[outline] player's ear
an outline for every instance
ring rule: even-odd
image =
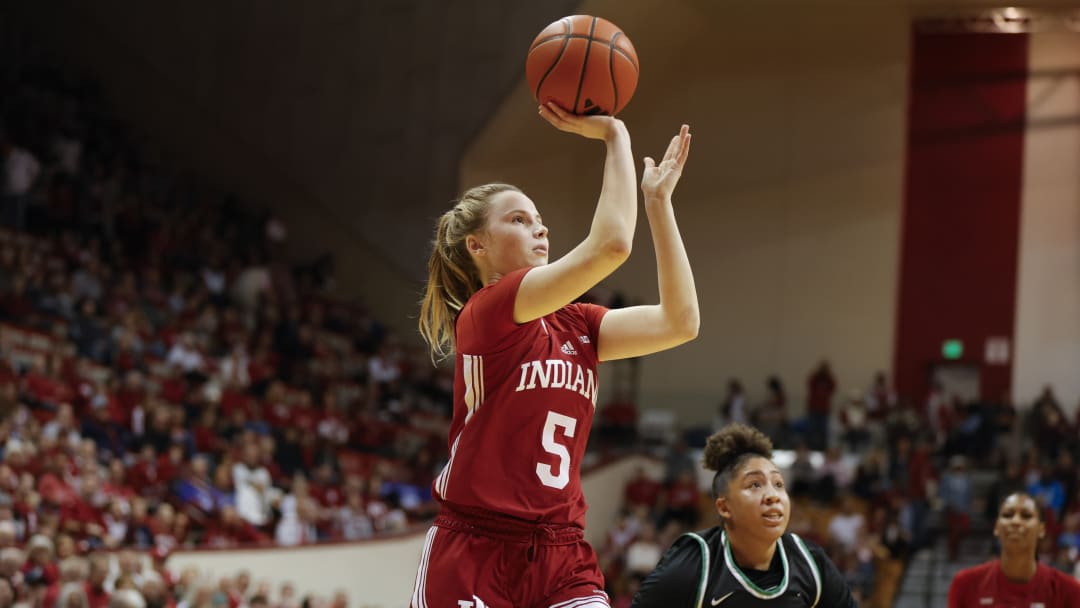
[[[467,250],[470,254],[477,255],[481,255],[486,251],[483,241],[475,235],[470,235],[466,236],[465,241]]]
[[[731,512],[725,496],[718,496],[715,501],[715,505],[718,515],[726,521],[726,520],[730,519]]]

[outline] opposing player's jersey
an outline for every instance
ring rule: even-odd
[[[676,540],[664,555],[657,567],[645,580],[633,602],[633,608],[698,608],[705,606],[724,608],[743,608],[761,606],[799,608],[854,608],[855,604],[841,574],[818,546],[805,542],[794,534],[786,533],[780,537],[769,571],[759,571],[740,568],[734,561],[724,530],[719,526],[702,532],[686,534]]]
[[[453,420],[449,434],[449,461],[432,485],[436,499],[459,506],[485,509],[535,522],[584,525],[586,506],[580,483],[580,465],[591,426],[598,388],[596,349],[600,323],[607,309],[589,304],[571,304],[546,316],[520,325],[513,321],[513,308],[519,284],[529,268],[511,273],[474,294],[459,314],[456,325],[456,359]]]
[[[950,586],[948,600],[948,608],[963,608],[969,606],[992,608],[1072,608],[1080,605],[1080,583],[1074,577],[1041,563],[1037,564],[1036,572],[1030,581],[1023,583],[1015,583],[1006,578],[1001,569],[999,560],[995,559],[980,565],[958,571]]]

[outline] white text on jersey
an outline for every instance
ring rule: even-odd
[[[583,368],[574,362],[556,359],[543,360],[536,360],[520,364],[521,371],[517,392],[539,388],[561,388],[577,392],[590,400],[595,408],[597,393],[596,379],[592,370]]]

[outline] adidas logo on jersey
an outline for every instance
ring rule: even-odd
[[[486,604],[479,598],[474,595],[472,601],[466,600],[461,600],[457,601],[459,608],[487,608]]]
[[[566,341],[561,347],[561,351],[565,354],[570,355],[577,355],[578,353],[574,348],[570,341]]]

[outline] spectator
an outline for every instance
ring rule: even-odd
[[[1038,502],[1046,506],[1052,511],[1054,516],[1060,518],[1064,509],[1066,496],[1064,488],[1060,481],[1055,477],[1053,469],[1047,465],[1043,465],[1040,469],[1037,479],[1028,485],[1026,491]]]
[[[818,477],[818,473],[811,460],[810,452],[805,443],[800,441],[796,448],[794,460],[789,468],[788,475],[791,487],[790,494],[794,497],[803,497],[813,493]]]
[[[638,466],[635,471],[635,475],[627,484],[624,491],[624,504],[630,508],[643,507],[649,511],[655,510],[663,488],[661,484],[647,475],[644,467]]]
[[[0,608],[12,608],[15,604],[16,598],[12,582],[6,578],[0,578]]]
[[[108,607],[111,608],[146,608],[146,604],[144,599],[139,591],[135,589],[121,589],[112,595]]]
[[[271,484],[270,472],[259,463],[259,446],[253,441],[249,441],[242,447],[242,460],[232,466],[232,478],[236,494],[236,511],[242,519],[257,527],[265,525],[270,521],[270,510],[277,493]]]
[[[89,554],[89,573],[84,586],[85,593],[88,600],[88,608],[107,608],[110,604],[111,594],[105,589],[105,584],[109,571],[109,559],[106,553],[99,552]]]
[[[822,360],[807,380],[807,441],[810,448],[814,450],[823,450],[828,446],[829,430],[829,420],[831,413],[832,399],[837,385],[828,361]]]
[[[871,433],[869,427],[871,420],[863,399],[863,395],[857,392],[852,392],[849,396],[846,403],[840,413],[841,437],[850,452],[861,453],[871,443]]]
[[[876,424],[884,424],[898,404],[898,397],[895,391],[888,382],[885,372],[879,370],[875,375],[871,386],[867,391],[864,399],[869,419]]]
[[[23,573],[23,569],[27,562],[25,553],[20,549],[13,547],[0,549],[0,579],[11,581],[14,587],[21,586],[24,577]]]
[[[790,446],[788,423],[787,399],[782,382],[778,376],[773,375],[768,377],[766,381],[766,399],[757,407],[754,417],[755,425],[772,440],[775,446]]]
[[[346,503],[338,509],[336,515],[337,525],[340,531],[340,537],[344,540],[359,540],[369,538],[375,533],[371,519],[367,516],[366,509],[363,503],[363,495],[357,490],[348,490],[346,494]]]
[[[280,515],[275,531],[275,539],[278,544],[284,546],[292,546],[318,541],[318,534],[315,524],[317,508],[315,501],[309,494],[307,481],[302,475],[298,474],[293,477],[292,486],[292,491],[281,499],[279,506]]]
[[[146,575],[140,590],[146,604],[146,608],[175,608],[175,602],[170,596],[168,588],[165,581],[155,572],[151,572]],[[255,608],[254,598],[249,604],[249,608]]]
[[[655,568],[664,550],[657,541],[656,527],[650,522],[646,521],[642,524],[637,537],[627,548],[626,557],[626,569],[631,575],[643,578],[649,574]]]
[[[215,516],[223,506],[236,504],[233,497],[214,486],[209,474],[209,459],[203,455],[197,455],[191,459],[190,467],[184,477],[176,483],[174,491],[178,499],[184,504],[196,510],[202,516]]]
[[[973,499],[970,474],[967,469],[966,461],[963,456],[955,455],[950,459],[948,470],[942,475],[940,487],[940,495],[945,508],[946,525],[948,530],[948,555],[950,561],[956,561],[959,553],[959,544],[969,531]]]
[[[696,526],[700,517],[699,504],[701,496],[698,486],[695,472],[683,470],[678,477],[665,488],[663,504],[665,508],[660,518],[659,524],[662,528],[672,521],[676,521],[686,528],[692,528]]]
[[[39,534],[30,538],[27,544],[27,559],[21,570],[24,580],[35,579],[47,586],[52,584],[59,580],[59,571],[53,560],[54,554],[54,544],[47,536]]]
[[[838,493],[846,492],[850,487],[853,477],[853,472],[849,464],[845,459],[842,452],[838,446],[834,446],[827,449],[824,455],[824,461],[820,469],[816,486],[815,498],[824,504],[829,504],[837,497]]]
[[[862,535],[866,529],[866,519],[855,496],[845,493],[840,499],[840,507],[830,520],[828,526],[828,534],[830,541],[842,551],[851,552],[856,549]]]
[[[727,393],[720,405],[719,410],[719,418],[718,429],[728,424],[735,423],[745,424],[749,422],[749,417],[746,404],[746,399],[742,385],[738,380],[733,378],[728,383]]]
[[[666,485],[671,483],[686,471],[695,474],[699,468],[698,463],[692,458],[685,440],[679,436],[671,447],[665,460],[665,471],[663,483]]]
[[[203,542],[203,546],[222,548],[262,544],[266,543],[270,539],[254,526],[240,517],[236,509],[230,506],[224,506],[221,511],[221,518],[207,529]]]
[[[3,186],[3,207],[7,212],[6,223],[22,232],[27,226],[27,216],[30,203],[30,192],[41,171],[41,165],[35,156],[26,149],[14,143],[11,139],[0,134],[0,159],[5,170]]]

